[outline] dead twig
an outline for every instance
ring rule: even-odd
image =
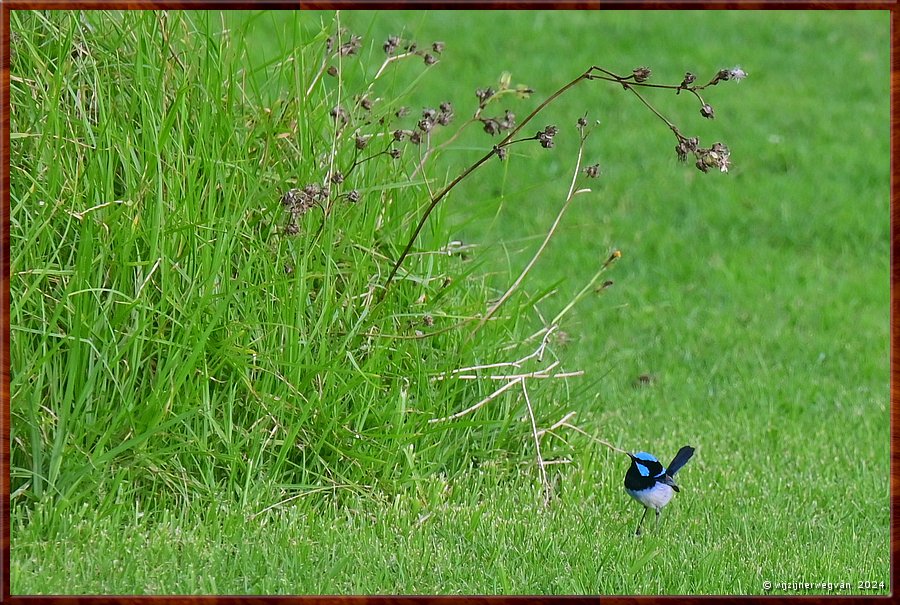
[[[430,419],[429,424],[457,419],[465,415],[475,411],[497,397],[517,384],[517,381],[513,380],[507,383],[496,390],[487,397],[470,407],[466,409],[446,417]]]
[[[545,468],[545,464],[541,454],[540,445],[540,439],[533,410],[527,388],[525,378],[523,377],[518,379],[518,383],[521,385],[529,415],[535,444],[535,450],[544,496],[543,504],[545,507],[549,505],[551,494],[551,488],[548,480]]]

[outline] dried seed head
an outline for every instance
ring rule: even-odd
[[[688,153],[694,153],[697,151],[699,144],[699,138],[695,137],[689,138],[685,138],[681,137],[675,148],[679,161],[686,161]]]
[[[346,109],[341,106],[335,106],[330,112],[331,117],[336,121],[340,121],[342,124],[346,124],[350,121],[350,116]]]
[[[432,316],[427,314],[423,316],[423,323],[426,327],[430,327],[434,325],[434,320]]]
[[[738,82],[747,77],[749,75],[739,67],[736,67],[729,70],[730,79],[734,80]]]
[[[727,173],[730,166],[730,151],[725,145],[717,142],[713,144],[708,155],[714,161],[716,166],[719,168],[720,172]]]
[[[586,118],[587,117],[579,117],[576,123],[576,125],[579,129],[583,129],[587,126],[588,122]]]
[[[726,81],[731,79],[731,70],[727,69],[720,69],[716,75],[710,83],[710,85],[716,85],[720,81]]]
[[[418,145],[422,142],[421,134],[417,131],[410,131],[408,138],[411,143]]]
[[[705,103],[701,107],[700,112],[703,117],[708,119],[712,119],[715,117],[714,110],[711,105]]]
[[[361,36],[351,34],[351,35],[348,41],[341,45],[339,52],[341,56],[346,56],[355,55],[361,47]]]
[[[303,187],[302,189],[294,188],[282,195],[281,202],[284,208],[291,216],[291,223],[295,223],[297,218],[308,212],[313,207],[327,197],[327,190],[323,191],[317,184],[313,183]]]
[[[390,55],[394,53],[398,47],[400,43],[400,38],[392,35],[388,37],[388,38],[383,45],[383,49],[386,54]]]
[[[695,151],[697,159],[696,164],[697,168],[704,172],[708,172],[709,168],[717,168],[724,173],[728,172],[730,165],[730,152],[724,144],[716,143],[709,149],[702,148]]]
[[[293,205],[297,196],[301,193],[299,189],[291,189],[282,195],[281,202],[286,209],[290,209]]]
[[[553,125],[548,125],[544,130],[536,133],[535,137],[540,143],[543,148],[552,148],[554,145],[554,138],[558,132],[558,128]]]
[[[600,168],[599,164],[595,164],[587,167],[584,171],[588,178],[595,178],[599,177],[600,173]]]
[[[354,140],[356,149],[361,150],[366,148],[371,137],[370,135],[359,135],[361,136],[356,136]]]
[[[498,157],[502,162],[507,156],[507,147],[500,147],[495,145],[492,150]]]
[[[401,152],[400,150],[396,148],[391,148],[388,153],[393,159],[397,159],[401,157]]]
[[[359,106],[363,108],[366,111],[370,111],[373,105],[373,101],[367,97],[363,97],[358,101]]]
[[[330,179],[331,183],[336,184],[340,184],[344,182],[344,175],[340,171],[336,171],[330,175]]]
[[[491,97],[494,96],[495,92],[492,88],[489,87],[485,88],[481,88],[476,90],[476,96],[479,100],[479,104],[482,108],[486,104]]]
[[[445,126],[449,124],[452,120],[454,116],[452,106],[449,102],[444,102],[440,104],[440,111],[437,115],[436,119],[438,124]]]
[[[336,77],[338,75],[338,71],[337,67],[333,66],[330,66],[327,71],[326,73],[330,76],[332,77]]]
[[[502,130],[498,121],[492,118],[485,118],[482,119],[484,131],[490,135],[493,136],[497,134]]]
[[[426,53],[425,55],[424,53],[423,59],[424,63],[429,66],[434,64],[438,61],[436,57],[430,53]]]
[[[432,43],[432,49],[434,53],[440,54],[444,51],[445,47],[445,43],[441,41],[436,41]]]
[[[650,68],[644,67],[638,67],[633,70],[632,74],[635,82],[643,82],[649,79],[651,75],[652,71]]]
[[[401,106],[395,113],[396,118],[401,118],[409,114],[409,108],[405,106]]]
[[[420,130],[425,133],[429,132],[433,129],[434,123],[433,119],[428,118],[424,118],[419,121],[417,125]]]
[[[355,204],[361,199],[361,193],[355,189],[348,192],[347,197],[348,201]]]

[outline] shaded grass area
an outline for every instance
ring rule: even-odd
[[[240,138],[228,125],[248,123],[224,104],[205,106],[188,83],[171,131],[137,99],[130,105],[135,124],[154,123],[182,145],[149,173],[140,154],[159,150],[154,129],[106,130],[109,165],[49,163],[53,140],[73,126],[51,113],[41,151],[46,168],[13,173],[14,276],[41,274],[50,286],[24,286],[12,321],[22,367],[14,368],[13,436],[48,432],[58,419],[46,404],[58,400],[114,401],[136,431],[108,432],[88,455],[103,471],[69,487],[65,507],[35,498],[21,471],[43,456],[49,477],[63,471],[61,453],[84,455],[59,437],[48,450],[14,439],[14,488],[30,506],[13,509],[13,592],[606,593],[759,594],[764,582],[889,580],[888,430],[888,13],[778,12],[624,13],[341,13],[342,24],[366,36],[360,59],[343,70],[347,82],[364,81],[381,59],[381,39],[404,29],[418,41],[444,40],[448,51],[433,71],[399,64],[393,83],[413,112],[450,98],[461,116],[475,106],[474,88],[493,84],[505,69],[538,93],[512,106],[520,116],[588,65],[598,63],[622,72],[647,63],[661,81],[677,83],[686,69],[704,73],[738,63],[750,73],[748,81],[709,92],[717,120],[703,123],[694,104],[683,97],[652,97],[686,132],[730,145],[735,163],[729,175],[703,174],[676,162],[666,127],[615,88],[579,87],[546,112],[564,130],[553,153],[524,149],[502,165],[488,166],[450,197],[421,248],[435,250],[452,238],[480,244],[463,275],[488,274],[487,283],[462,278],[444,315],[473,314],[514,279],[546,231],[562,199],[574,149],[571,123],[586,112],[601,123],[588,144],[587,162],[600,161],[604,175],[591,196],[577,202],[496,335],[464,348],[456,335],[425,357],[418,345],[396,340],[373,366],[340,372],[327,355],[336,331],[355,322],[337,305],[303,322],[306,338],[274,339],[265,327],[292,326],[319,268],[283,275],[283,268],[309,240],[272,247],[245,234],[276,226],[278,183],[306,178],[304,133],[328,131],[327,101],[305,107],[290,94],[319,63],[313,52],[299,69],[279,65],[282,48],[323,39],[327,13],[296,20],[262,12],[246,18],[247,53],[230,55],[255,67],[232,93],[307,118],[296,139],[275,139],[289,124],[261,120]],[[556,498],[542,511],[522,402],[509,399],[421,446],[415,429],[385,434],[386,418],[406,403],[424,415],[423,400],[452,412],[488,394],[488,385],[457,391],[425,379],[448,368],[498,359],[495,347],[535,330],[531,307],[552,318],[615,248],[624,252],[612,276],[616,284],[566,318],[553,352],[588,375],[566,392],[548,390],[537,397],[548,423],[573,409],[580,427],[627,449],[651,451],[666,461],[686,442],[699,450],[678,477],[684,491],[664,510],[661,528],[636,541],[631,533],[641,511],[620,489],[626,461],[577,436],[548,436],[548,456],[567,457],[573,464],[551,466]],[[87,276],[111,234],[110,250],[141,249],[123,261],[141,273],[125,281],[135,302],[118,312],[135,326],[159,330],[126,359],[129,368],[168,364],[155,381],[131,372],[101,395],[102,371],[81,373],[101,361],[42,336],[26,343],[21,335],[69,314],[99,319],[83,338],[119,332],[107,313],[121,303],[92,304],[77,295],[60,308],[62,296],[97,284],[62,286],[74,261]],[[334,415],[332,424],[294,422],[307,408],[275,400],[282,380],[251,381],[266,410],[248,408],[244,375],[251,352],[300,349],[322,336],[308,364],[328,369],[339,392],[374,404],[371,414]],[[137,236],[76,218],[42,228],[39,200],[69,199],[80,191],[64,173],[88,175],[118,198],[145,191],[156,212],[103,207],[105,225],[148,224]],[[385,265],[354,245],[351,226],[324,259],[332,274],[385,273]],[[318,469],[341,468],[342,477],[301,476],[288,444],[298,435],[326,435]],[[451,174],[486,148],[485,134],[472,131],[448,150],[433,178]],[[426,311],[410,305],[422,292],[411,290],[386,313],[391,328],[413,334]],[[197,68],[211,104],[228,74],[217,46]],[[421,208],[425,188],[387,167],[398,203]],[[396,254],[417,214],[412,210],[379,235],[386,258]],[[197,307],[181,294],[204,289],[203,311],[183,333],[157,326],[155,316],[181,320]],[[235,268],[236,283],[268,283],[255,292],[235,285],[224,305],[211,275]],[[246,167],[247,141],[277,140],[263,169]],[[340,426],[342,417],[370,426],[371,448],[358,448]],[[200,366],[182,353],[213,338],[218,368]],[[172,229],[170,189],[198,214]],[[87,513],[77,494],[95,484],[103,512]],[[58,72],[55,89],[62,99],[86,98]],[[161,298],[141,302],[163,270],[171,272]],[[112,74],[125,68],[112,37],[105,63]],[[302,359],[271,354],[269,370],[302,366]],[[19,110],[13,131],[38,133]],[[380,191],[383,167],[367,177],[370,191]],[[161,249],[177,261],[151,272]],[[356,215],[359,237],[377,217]],[[394,377],[388,390],[372,385],[375,375]],[[95,417],[69,414],[69,428]],[[98,415],[88,434],[105,435]],[[186,155],[186,136],[203,146]],[[457,271],[439,263],[428,276]],[[179,419],[169,404],[196,415]],[[167,179],[171,171],[203,178]],[[71,50],[63,36],[58,60]],[[140,400],[126,395],[142,383]]]

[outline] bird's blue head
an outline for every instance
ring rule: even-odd
[[[638,473],[643,477],[654,477],[664,473],[665,470],[656,457],[649,453],[642,451],[630,456],[632,460],[632,467],[637,469]]]
[[[644,452],[637,452],[633,457],[641,461],[652,462],[658,462],[658,459],[650,453]]]

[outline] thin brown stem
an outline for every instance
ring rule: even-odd
[[[544,108],[583,80],[601,80],[619,83],[626,89],[631,91],[648,109],[668,126],[680,141],[686,140],[675,124],[669,120],[646,100],[636,89],[637,87],[658,88],[678,91],[685,90],[693,94],[702,102],[702,98],[697,91],[702,90],[709,86],[716,85],[720,79],[718,75],[705,85],[696,86],[664,85],[636,81],[636,75],[620,76],[599,66],[591,66],[590,68],[549,96],[529,114],[496,145],[487,153],[464,171],[432,198],[402,252],[394,263],[382,290],[380,300],[384,300],[388,290],[400,267],[406,259],[429,217],[441,200],[457,185],[485,162],[500,149],[530,138],[516,139],[516,135]],[[421,170],[431,150],[429,148],[415,172]],[[485,319],[500,305],[495,305],[489,312]]]
[[[403,251],[394,264],[385,284],[381,296],[383,300],[398,270],[408,255],[431,213],[440,201],[460,182],[494,155],[496,151],[492,149],[457,177],[437,194],[432,199],[421,218]],[[588,78],[590,74],[590,69],[569,82],[547,98],[536,108],[517,126],[510,131],[507,135],[496,147],[501,147],[508,144],[521,129],[527,124],[544,108],[565,92],[583,80]]]
[[[412,177],[414,177],[422,170],[430,155],[445,148],[454,142],[468,126],[476,122],[477,118],[471,118],[463,123],[459,128],[449,139],[437,146],[428,148],[424,154],[420,162],[412,173]]]
[[[658,117],[665,122],[668,127],[675,133],[679,133],[678,128],[670,121],[658,111],[639,93],[634,88],[629,85],[627,88],[638,97],[639,100],[647,107]]]
[[[435,195],[428,207],[423,214],[421,218],[403,251],[394,264],[385,284],[382,294],[383,299],[394,277],[405,259],[408,255],[431,213],[437,205],[449,191],[470,174],[494,155],[493,149],[468,168],[443,189]]]
[[[658,88],[678,91],[683,90],[690,92],[699,91],[718,84],[721,79],[717,77],[713,77],[708,83],[701,85],[688,86],[676,85],[660,84],[648,82],[636,82],[632,80],[633,74],[626,76],[620,76],[610,71],[598,66],[592,66],[591,71],[601,72],[604,76],[599,76],[592,73],[587,78],[592,80],[596,79],[614,82],[625,85],[638,86],[648,88]]]

